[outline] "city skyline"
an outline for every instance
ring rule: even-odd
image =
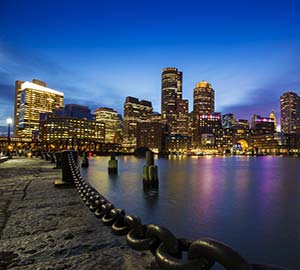
[[[197,82],[205,80],[212,84],[215,91],[216,110],[224,114],[233,113],[239,118],[250,119],[253,113],[267,116],[273,109],[279,120],[279,102],[281,94],[288,91],[300,92],[299,72],[300,70],[298,49],[300,40],[297,28],[299,21],[297,14],[300,5],[294,1],[288,1],[283,5],[266,1],[245,1],[242,5],[234,1],[216,5],[189,1],[183,8],[177,1],[166,1],[158,6],[156,2],[135,4],[131,2],[126,4],[117,1],[113,4],[92,2],[85,4],[77,2],[69,6],[67,1],[63,1],[59,8],[56,1],[40,3],[36,1],[17,2],[11,1],[1,1],[0,24],[5,26],[0,29],[0,88],[1,96],[0,126],[6,126],[5,119],[13,116],[14,80],[28,80],[35,78],[45,81],[52,87],[65,93],[66,103],[74,103],[89,106],[93,111],[97,108],[103,106],[114,108],[121,114],[126,95],[148,100],[152,102],[154,110],[160,112],[161,70],[165,67],[176,67],[183,72],[183,98],[189,100],[189,111],[191,111],[193,90]],[[22,14],[26,14],[26,21],[22,19]],[[18,27],[22,22],[22,28]]]

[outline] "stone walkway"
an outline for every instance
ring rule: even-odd
[[[53,170],[54,165],[43,160],[33,159],[13,159],[0,164],[0,269],[26,270],[63,269],[148,269],[153,257],[149,252],[137,252],[127,247],[124,237],[114,236],[108,228],[103,226],[86,207],[75,189],[55,189],[53,183],[55,179],[61,178],[61,170]]]

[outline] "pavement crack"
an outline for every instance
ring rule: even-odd
[[[32,180],[28,181],[28,182],[25,187],[23,191],[22,202],[24,200],[27,194],[27,190],[30,184],[33,180]]]
[[[5,200],[7,201],[0,201],[1,206],[0,207],[1,212],[0,213],[0,220],[2,220],[2,223],[0,223],[0,240],[2,237],[4,228],[6,227],[6,224],[10,215],[10,211],[9,213],[8,209],[11,202],[10,200]],[[0,259],[1,257],[1,251],[0,253]],[[1,265],[1,259],[0,261],[0,267]],[[1,270],[1,266],[0,268]]]

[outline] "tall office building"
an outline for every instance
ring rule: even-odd
[[[299,97],[296,93],[292,92],[285,92],[280,98],[280,112],[281,120],[280,118],[281,127],[281,131],[287,134],[300,134],[300,114],[299,101]]]
[[[162,91],[161,98],[161,113],[162,121],[167,124],[169,134],[180,134],[187,135],[188,129],[188,100],[182,100],[182,72],[176,68],[172,67],[162,69],[162,83],[161,87]]]
[[[124,105],[124,123],[123,132],[124,136],[123,145],[128,148],[135,148],[136,146],[137,140],[136,142],[137,136],[137,124],[140,122],[147,121],[149,115],[153,113],[152,103],[149,101],[143,100],[139,101],[137,98],[131,97],[126,97],[126,99]]]
[[[20,109],[21,94],[22,90],[23,90],[22,85],[24,82],[24,81],[17,80],[15,83],[15,92],[14,111],[14,135],[17,136],[18,127],[17,120],[19,115]],[[46,83],[36,79],[33,79],[32,82],[33,83],[40,86],[46,87]]]
[[[33,82],[26,81],[24,82],[20,81],[16,81],[15,96],[15,104],[14,127],[14,135],[20,137],[33,138],[37,137],[39,127],[40,113],[46,113],[51,112],[55,109],[62,108],[64,105],[64,95],[63,93],[53,89],[47,88],[45,83],[38,80],[33,80]]]
[[[214,113],[215,109],[215,93],[210,83],[203,81],[198,83],[197,83],[195,88],[194,89],[193,101],[194,101],[193,109],[195,115],[204,114],[210,114]]]
[[[99,108],[94,111],[96,118],[96,122],[101,122],[105,124],[105,143],[119,143],[121,142],[117,140],[122,136],[120,135],[121,131],[121,124],[118,112],[113,109],[104,107],[100,107],[102,108]]]
[[[180,99],[179,101],[178,99],[176,122],[175,128],[175,132],[174,133],[186,136],[189,134],[189,123],[188,104],[188,100],[186,100]]]
[[[170,120],[174,118],[176,114],[176,103],[177,99],[182,99],[182,72],[178,71],[178,69],[176,68],[171,67],[167,68],[162,69],[162,83],[161,90],[162,88],[161,101],[161,107],[162,119],[165,120]]]

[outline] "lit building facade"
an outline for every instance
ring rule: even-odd
[[[251,128],[254,135],[274,134],[274,119],[269,117],[262,117],[259,115],[254,114],[252,117],[252,119]]]
[[[191,137],[178,134],[167,134],[165,137],[165,152],[171,154],[187,154],[189,151],[190,142],[190,138]]]
[[[148,114],[146,117],[146,121],[149,122],[161,122],[162,124],[161,118],[161,114],[156,112],[151,113],[153,114]]]
[[[177,70],[177,68],[170,67],[168,68],[164,68],[162,71],[162,83],[161,87],[162,91],[161,96],[161,111],[162,119],[168,121],[166,122],[170,123],[174,120],[176,116],[177,106],[176,102],[178,99],[182,99],[182,72]]]
[[[188,133],[189,123],[188,102],[188,100],[185,100],[181,99],[177,101],[177,113],[174,131],[173,133],[180,134],[178,135],[188,136],[189,132]]]
[[[286,142],[287,147],[289,154],[296,154],[300,155],[300,134],[297,134],[293,133],[291,134],[285,134]]]
[[[147,147],[156,153],[160,153],[164,151],[165,146],[164,141],[165,129],[166,125],[160,122],[139,122],[137,125],[137,148],[142,147]]]
[[[222,120],[221,113],[214,113],[210,114],[199,114],[198,116],[197,127],[197,132],[196,139],[198,148],[206,149],[217,149],[222,147],[223,145],[223,137]]]
[[[277,132],[277,119],[275,115],[274,111],[272,111],[269,116],[269,118],[273,119],[274,121],[274,132]]]
[[[193,102],[194,102],[193,106],[193,110],[195,115],[204,114],[211,114],[215,112],[215,93],[210,83],[203,81],[198,83],[197,83],[193,93]]]
[[[233,134],[233,152],[240,151],[244,152],[248,150],[252,147],[252,136],[251,131],[249,125],[249,121],[245,119],[238,119],[232,128]]]
[[[233,128],[223,128],[223,137],[222,144],[224,151],[224,153],[228,153],[226,154],[232,153],[233,149],[233,140],[234,132]]]
[[[105,132],[105,124],[94,120],[81,119],[77,119],[73,117],[65,116],[59,116],[49,115],[46,119],[41,120],[40,133],[40,138],[42,142],[54,143],[60,141],[73,140],[80,141],[78,140],[87,141],[95,141],[104,142]]]
[[[87,112],[90,111],[87,106],[76,105],[72,104],[72,106],[67,106],[63,109],[54,110],[54,113],[45,113],[41,114],[40,123],[40,132],[39,137],[42,143],[65,146],[67,145],[72,146],[72,148],[83,146],[93,143],[104,143],[105,135],[105,124],[101,122],[96,121],[93,115]],[[73,115],[81,115],[81,117],[76,117]]]
[[[281,131],[287,134],[300,134],[300,114],[299,97],[296,93],[292,92],[285,92],[280,98],[280,115]]]
[[[258,154],[276,154],[278,151],[278,143],[276,139],[274,138],[274,134],[268,133],[264,134],[260,134],[254,135],[252,137],[252,143],[253,153]]]
[[[119,117],[118,112],[113,109],[104,107],[103,107],[96,109],[94,112],[96,119],[97,122],[101,122],[105,124],[105,143],[121,143],[120,138],[121,140],[121,131],[122,133],[121,126],[121,122]]]
[[[126,99],[124,105],[124,117],[123,136],[124,134],[123,142],[123,146],[129,150],[133,150],[136,148],[137,144],[137,124],[144,121],[147,121],[147,117],[152,114],[153,110],[151,101],[141,100],[140,102],[137,98],[131,97],[126,97]]]
[[[33,82],[25,81],[26,82],[16,81],[15,106],[15,113],[14,126],[15,136],[34,139],[38,136],[39,127],[40,113],[46,113],[53,112],[54,109],[62,108],[64,105],[64,93],[46,87],[46,84],[42,82],[37,80],[33,80]]]
[[[161,117],[163,122],[167,125],[169,134],[175,134],[188,135],[188,100],[182,99],[182,72],[173,67],[169,67],[162,70],[161,98]]]

